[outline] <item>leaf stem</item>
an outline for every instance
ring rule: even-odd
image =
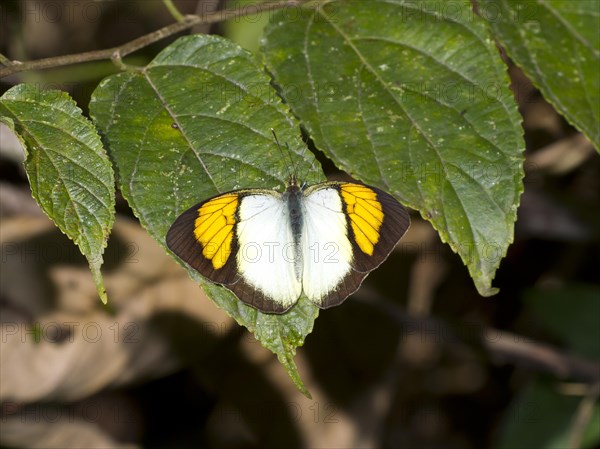
[[[163,2],[165,6],[177,22],[181,22],[184,20],[184,16],[177,8],[172,1],[173,0],[163,0]]]
[[[252,5],[237,9],[216,11],[203,16],[195,15],[184,16],[183,20],[169,25],[116,47],[105,49],[22,62],[9,59],[2,55],[0,62],[5,66],[0,69],[0,79],[19,72],[52,68],[85,62],[110,59],[117,62],[118,68],[123,68],[118,62],[121,58],[153,43],[197,25],[215,23],[235,18],[283,8],[298,6],[310,0],[286,0]]]
[[[8,66],[12,64],[12,63],[9,58],[8,58],[4,55],[0,53],[0,63],[6,66]]]

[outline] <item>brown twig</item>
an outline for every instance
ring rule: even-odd
[[[370,297],[367,304],[378,307],[395,320],[398,325],[403,328],[403,336],[418,334],[424,339],[433,339],[440,344],[448,344],[467,343],[480,349],[497,363],[506,363],[550,374],[562,379],[569,379],[589,383],[595,383],[600,382],[600,362],[588,360],[571,355],[560,349],[544,343],[531,340],[519,335],[504,331],[491,328],[475,323],[460,323],[452,325],[435,318],[410,315],[392,303],[376,298]]]
[[[498,360],[519,365],[552,374],[558,378],[571,379],[587,382],[598,382],[600,378],[600,363],[573,356],[553,346],[527,339],[521,336],[504,331],[488,329],[483,332],[482,345]]]
[[[23,62],[17,61],[3,61],[5,67],[0,69],[0,79],[10,75],[24,71],[46,69],[69,65],[78,63],[109,59],[118,61],[123,57],[153,43],[200,24],[208,24],[273,10],[297,6],[310,0],[284,0],[286,1],[269,2],[232,10],[221,10],[204,16],[188,15],[182,21],[171,24],[153,32],[116,47],[100,50]]]
[[[568,447],[573,448],[580,448],[584,435],[585,431],[593,418],[594,410],[594,406],[597,402],[600,395],[600,383],[590,385],[586,394],[582,399],[578,408],[574,416],[570,427]]]

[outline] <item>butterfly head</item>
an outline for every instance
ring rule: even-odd
[[[298,180],[298,178],[296,174],[289,174],[286,189],[287,192],[298,192],[304,189],[305,187],[305,183],[300,184]]]
[[[287,187],[299,187],[297,175],[295,174],[290,174],[288,177]]]

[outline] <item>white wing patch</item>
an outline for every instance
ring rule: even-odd
[[[286,308],[295,303],[301,294],[302,288],[301,280],[296,278],[294,262],[297,256],[290,225],[287,206],[283,201],[280,194],[273,192],[273,194],[261,194],[244,196],[241,200],[238,211],[239,217],[237,228],[237,235],[239,250],[236,257],[238,268],[247,283],[277,303]]]
[[[304,292],[309,300],[319,306],[327,295],[336,288],[338,284],[351,269],[352,257],[352,247],[347,235],[346,218],[339,192],[331,187],[314,190],[304,197],[302,241],[300,243],[300,249],[303,255],[303,275],[302,284]]]

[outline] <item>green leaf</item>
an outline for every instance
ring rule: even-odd
[[[259,48],[259,41],[262,35],[264,27],[268,23],[270,14],[264,12],[257,14],[250,14],[240,19],[239,17],[224,21],[221,26],[223,30],[224,36],[252,52],[257,52]],[[240,9],[248,8],[257,4],[256,0],[237,0],[236,7]]]
[[[573,419],[582,399],[581,397],[561,395],[553,389],[551,384],[536,379],[532,384],[525,388],[518,398],[511,404],[505,414],[502,432],[496,440],[495,449],[516,449],[529,448],[552,449],[568,449],[572,447],[569,443],[572,430]],[[600,427],[598,423],[600,419],[600,405],[597,401],[593,406],[592,415],[583,433],[581,448],[588,448],[595,447],[600,440]]]
[[[600,3],[596,0],[585,1],[557,0],[520,1],[494,0],[482,0],[481,5],[481,15],[487,19],[492,29],[510,56],[523,70],[545,97],[571,123],[586,135],[600,152],[600,47],[600,34],[598,30],[598,17],[600,13]]]
[[[10,89],[0,99],[0,119],[12,128],[21,141],[26,151],[25,168],[34,197],[42,209],[67,236],[74,241],[88,261],[100,297],[105,304],[107,299],[100,270],[103,260],[103,252],[114,221],[114,210],[115,200],[113,171],[100,139],[92,123],[83,116],[81,111],[66,92],[54,90],[42,91],[31,85],[21,84]]]
[[[381,187],[416,209],[438,229],[442,239],[458,252],[467,266],[480,294],[487,296],[497,293],[491,283],[500,262],[513,238],[513,226],[522,189],[524,144],[518,111],[511,92],[505,67],[482,21],[472,14],[467,3],[452,3],[452,14],[443,14],[435,6],[443,3],[393,0],[332,1],[313,11],[308,9],[293,15],[288,11],[275,15],[266,30],[263,44],[268,67],[286,99],[319,148],[341,168],[365,182]]]
[[[164,50],[147,66],[138,72],[114,75],[103,80],[92,96],[90,111],[108,143],[109,153],[116,165],[121,191],[146,229],[164,247],[167,230],[178,215],[193,205],[220,192],[249,187],[282,188],[290,171],[290,157],[299,175],[311,172],[314,160],[300,138],[300,128],[287,107],[283,105],[270,85],[270,80],[255,63],[252,55],[232,42],[215,36],[197,35],[181,38]],[[191,277],[198,281],[210,297],[239,323],[249,329],[263,345],[275,353],[301,391],[308,394],[299,377],[293,358],[296,349],[311,331],[319,309],[303,300],[284,315],[264,314],[242,303],[229,290],[206,281],[195,271],[186,266]],[[290,153],[284,160],[271,133],[271,128],[275,130],[280,141],[289,145]],[[314,170],[315,180],[323,180],[323,174]]]

